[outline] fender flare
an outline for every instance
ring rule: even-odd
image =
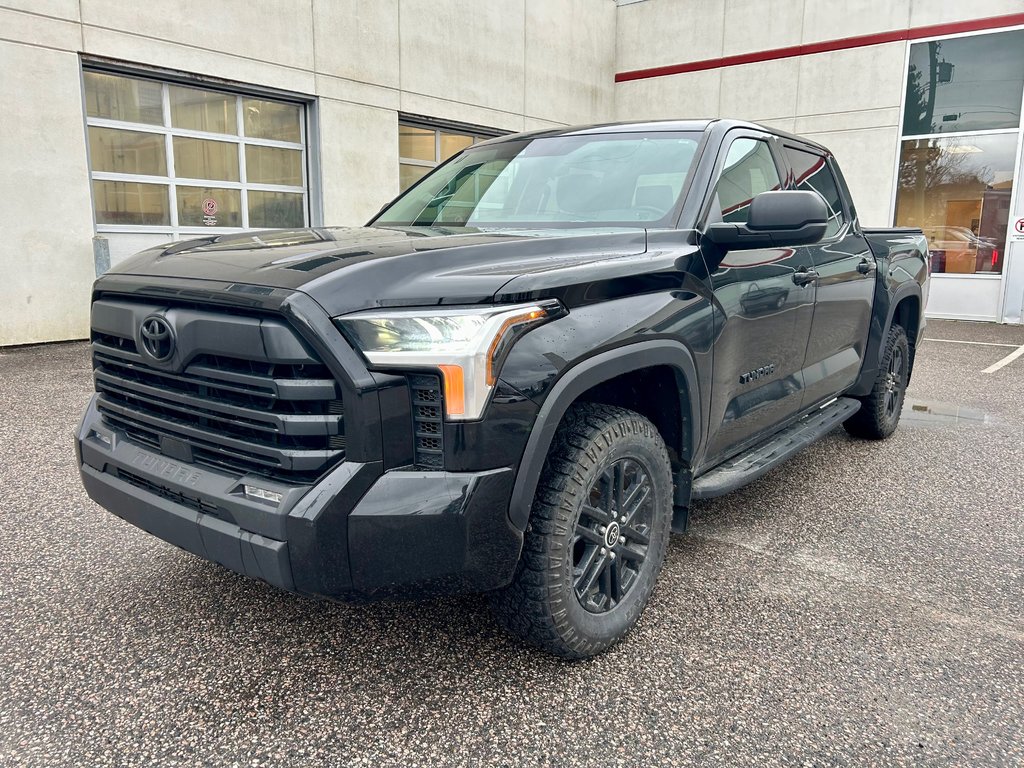
[[[905,299],[911,297],[916,297],[921,307],[921,313],[923,314],[924,307],[921,286],[915,281],[908,281],[897,289],[891,298],[887,312],[887,321],[885,327],[886,334],[891,327],[897,306]]]
[[[880,364],[885,340],[893,323],[897,306],[906,298],[917,297],[920,307],[920,313],[923,317],[924,305],[922,288],[916,281],[910,280],[897,287],[894,293],[886,298],[884,322],[880,322],[877,313],[870,327],[868,342],[861,371],[854,385],[846,393],[852,396],[864,396],[871,392]],[[921,316],[918,320],[920,328]]]
[[[899,287],[895,292],[888,308],[886,324],[883,339],[887,337],[894,321],[896,311],[900,303],[906,298],[915,297],[918,302],[918,312],[916,334],[916,338],[910,339],[910,329],[906,329],[911,348],[911,353],[908,370],[912,372],[917,343],[920,339],[924,323],[925,302],[921,285],[915,281],[909,281]],[[878,353],[878,365],[881,366],[882,346],[881,343]],[[910,374],[908,372],[908,383]]]
[[[686,392],[680,392],[680,405],[684,413],[688,412],[689,424],[684,426],[684,437],[692,453],[701,437],[700,395],[696,366],[692,355],[686,345],[666,338],[633,343],[597,354],[567,369],[551,387],[540,408],[517,471],[508,511],[510,522],[519,530],[525,530],[542,470],[556,430],[569,407],[586,391],[603,382],[633,371],[656,366],[668,366],[679,372],[686,384]]]

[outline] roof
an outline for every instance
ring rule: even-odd
[[[720,129],[724,132],[734,128],[751,128],[784,138],[793,139],[819,148],[827,152],[826,148],[811,140],[767,126],[747,121],[732,119],[707,118],[703,119],[668,119],[633,122],[620,122],[561,127],[506,135],[482,142],[474,146],[500,143],[505,141],[565,136],[594,134],[650,132],[704,132],[713,126]]]

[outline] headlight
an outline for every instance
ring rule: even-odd
[[[530,328],[565,314],[564,308],[555,300],[528,304],[446,309],[429,308],[364,311],[334,319],[374,368],[404,369],[431,368],[439,370],[443,378],[446,415],[455,420],[472,420],[480,417],[496,381],[501,361],[515,339]]]

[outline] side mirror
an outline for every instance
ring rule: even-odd
[[[772,190],[756,195],[751,201],[748,208],[748,219],[745,224],[729,223],[714,223],[707,227],[706,236],[725,251],[732,250],[792,246],[816,243],[824,237],[829,216],[828,208],[822,197],[815,192]]]

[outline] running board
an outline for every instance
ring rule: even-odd
[[[804,448],[820,439],[859,410],[861,402],[851,398],[838,398],[806,416],[753,447],[721,464],[692,482],[691,499],[704,499],[717,497],[738,489],[754,481]]]

